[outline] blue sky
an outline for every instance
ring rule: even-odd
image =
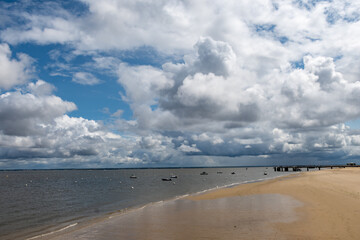
[[[68,1],[23,1],[0,1],[0,168],[143,167],[174,166],[193,166],[345,163],[349,161],[358,161],[360,141],[360,72],[359,68],[360,6],[352,1],[279,1],[275,0],[259,1],[161,1],[90,0]]]

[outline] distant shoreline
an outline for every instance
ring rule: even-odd
[[[140,169],[138,170],[147,169],[200,169],[204,168],[204,169],[225,168],[262,168],[267,167],[272,168],[275,166],[195,166],[191,167],[133,167],[113,168],[54,168],[42,169],[38,168],[34,169],[28,168],[30,169],[0,169],[0,171],[42,171],[71,170],[85,170],[83,171],[90,170],[133,170]]]
[[[338,165],[280,165],[282,166],[276,165],[266,165],[252,166],[254,165],[248,166],[200,166],[178,167],[134,167],[104,168],[43,168],[15,169],[0,169],[0,171],[50,171],[77,170],[81,171],[96,170],[133,170],[140,169],[138,170],[149,169],[200,169],[204,169],[225,168],[223,169],[232,168],[270,168],[281,167],[306,169],[307,167],[312,168],[333,168],[356,167],[360,167],[360,165],[359,165],[358,165],[336,164]]]

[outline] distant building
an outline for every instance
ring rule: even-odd
[[[345,165],[351,166],[355,166],[357,164],[353,162],[350,162]]]

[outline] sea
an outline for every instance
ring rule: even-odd
[[[65,170],[38,170],[0,171],[0,239],[35,239],[39,236],[53,232],[57,232],[79,224],[99,218],[108,214],[131,210],[160,201],[169,201],[189,195],[214,189],[270,179],[292,173],[290,172],[275,172],[273,168],[257,167],[242,168],[204,168],[140,169],[99,169]],[[168,178],[172,181],[163,181],[162,178]],[[208,175],[200,175],[205,171]]]

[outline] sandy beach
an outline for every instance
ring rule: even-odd
[[[360,233],[360,172],[360,168],[347,168],[299,173],[266,181],[239,185],[235,187],[220,189],[180,199],[158,203],[139,209],[120,214],[114,214],[93,223],[68,229],[60,233],[45,236],[37,239],[360,239]]]

